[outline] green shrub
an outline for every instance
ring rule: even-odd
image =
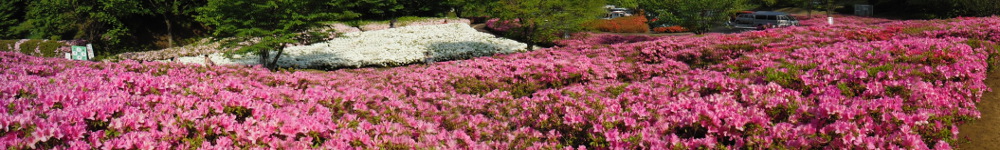
[[[22,53],[35,56],[46,57],[59,57],[60,52],[58,52],[59,48],[64,47],[68,45],[55,41],[45,40],[29,40],[19,45],[19,51]],[[3,47],[3,50],[7,48],[7,44],[13,45],[19,40],[4,40],[0,42],[0,47]],[[36,53],[34,49],[38,48],[40,53]],[[8,51],[13,51],[13,49],[8,49]]]
[[[37,46],[38,48],[38,40],[30,40],[20,44],[19,47],[21,49],[19,49],[21,53],[32,55],[36,55],[34,54],[34,50]]]
[[[63,47],[68,46],[68,45],[55,41],[43,41],[39,43],[40,52],[42,52],[42,56],[45,57],[58,57],[60,52],[59,53],[59,48]]]
[[[0,40],[0,51],[14,51],[15,44],[20,40]]]

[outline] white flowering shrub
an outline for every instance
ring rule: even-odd
[[[286,67],[327,69],[331,68],[377,66],[396,66],[431,61],[443,61],[510,53],[526,51],[526,45],[513,40],[500,38],[490,34],[479,32],[467,25],[462,23],[421,26],[412,26],[374,31],[345,33],[342,37],[311,45],[288,47],[279,60],[278,66]],[[253,65],[257,63],[257,57],[253,55],[235,55],[231,57],[224,57],[220,54],[211,54],[207,59],[203,56],[180,58],[176,60],[187,63],[204,63],[208,60],[217,65]]]

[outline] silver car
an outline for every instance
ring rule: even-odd
[[[741,25],[754,26],[758,27],[761,26],[765,27],[769,26],[782,27],[791,26],[795,26],[799,25],[799,21],[795,17],[791,16],[787,13],[780,12],[762,11],[758,11],[753,13],[747,14],[741,14],[736,17],[735,23]]]

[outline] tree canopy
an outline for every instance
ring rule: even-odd
[[[723,1],[715,0],[640,0],[639,4],[648,9],[645,11],[652,11],[660,15],[656,16],[661,20],[679,25],[689,29],[697,34],[703,33],[707,31],[715,25],[724,22],[729,16],[738,11],[749,9],[751,6],[748,0],[727,0]]]
[[[234,37],[243,41],[260,38],[252,41],[250,45],[241,47],[237,52],[254,52],[260,55],[261,64],[271,69],[275,69],[277,60],[287,44],[298,43],[315,42],[308,37],[326,37],[318,36],[306,31],[311,27],[319,25],[323,21],[327,21],[358,16],[359,15],[339,7],[341,3],[317,0],[215,0],[209,2],[203,7],[197,9],[198,15],[195,19],[214,28],[213,34],[219,37]],[[278,50],[277,54],[273,58],[269,56],[272,50]]]
[[[12,33],[11,28],[15,27],[21,22],[23,22],[24,18],[24,9],[26,6],[26,1],[22,0],[7,0],[3,1],[0,1],[0,37],[9,37],[17,35],[16,33]]]
[[[148,10],[142,8],[139,1],[78,1],[56,0],[40,0],[30,2],[27,9],[26,20],[19,29],[29,32],[31,37],[50,39],[85,39],[89,41],[102,41],[112,45],[123,41],[122,39],[129,35],[129,29],[125,27],[124,19],[135,15],[150,14]]]
[[[514,20],[521,25],[518,32],[514,32],[522,41],[526,42],[530,50],[536,43],[543,42],[548,42],[554,40],[564,33],[582,30],[581,24],[585,21],[595,19],[600,16],[603,12],[602,6],[606,4],[606,0],[500,0],[489,4],[490,8],[487,12],[490,16],[505,20]]]

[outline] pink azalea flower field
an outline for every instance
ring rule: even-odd
[[[805,149],[831,147],[850,149],[900,148],[905,149],[949,148],[958,141],[958,124],[980,118],[975,105],[989,89],[983,81],[1000,48],[1000,18],[959,18],[946,20],[902,21],[840,16],[836,25],[823,25],[824,19],[805,20],[806,26],[728,34],[656,37],[593,34],[559,42],[562,46],[521,53],[392,68],[347,69],[328,72],[304,71],[271,71],[258,67],[185,65],[174,63],[124,61],[118,62],[84,62],[0,52],[0,147],[50,149],[230,149],[234,148],[299,149],[321,148],[332,149],[553,149],[678,149],[701,148],[741,149]]]

